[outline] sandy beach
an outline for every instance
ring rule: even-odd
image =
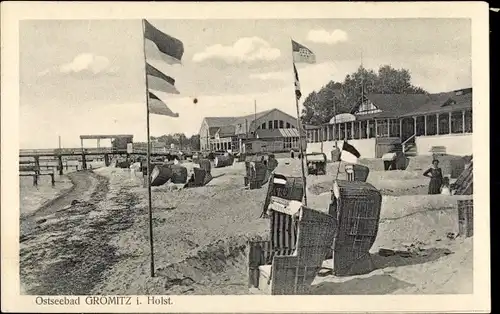
[[[21,281],[26,294],[248,294],[246,256],[246,244],[249,239],[267,238],[268,220],[259,218],[263,206],[267,185],[257,190],[246,190],[243,185],[244,163],[237,163],[229,167],[213,169],[214,178],[207,186],[181,190],[178,185],[169,184],[153,189],[155,260],[156,277],[150,278],[150,256],[148,236],[147,190],[143,186],[142,177],[125,169],[103,167],[95,170],[70,174],[74,187],[51,203],[21,219]],[[318,276],[313,284],[312,294],[431,294],[472,293],[472,239],[448,237],[449,233],[457,234],[458,228],[456,201],[460,196],[425,195],[428,182],[421,170],[429,160],[425,159],[410,165],[406,171],[371,171],[368,181],[384,193],[379,233],[372,250],[377,269],[368,274],[352,277]],[[308,198],[310,207],[326,211],[330,200],[330,188],[338,167],[338,163],[328,163],[326,176],[308,176]],[[276,172],[288,175],[300,175],[299,160],[282,158]],[[376,254],[379,248],[411,250],[416,253],[407,258],[397,256],[383,257]],[[339,179],[345,178],[341,165]]]

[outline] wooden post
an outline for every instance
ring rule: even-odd
[[[414,136],[417,132],[417,117],[415,116],[413,117],[414,123]]]
[[[82,170],[86,170],[87,168],[86,160],[86,156],[84,152],[82,152]]]
[[[449,132],[447,133],[452,134],[452,114],[450,111],[448,116],[449,118]]]
[[[375,138],[378,137],[378,128],[377,121],[378,120],[374,119],[375,127],[375,137],[374,135]]]
[[[359,130],[359,139],[362,139],[362,123],[363,122],[359,121],[359,128],[358,126]]]
[[[370,120],[366,120],[367,122],[366,128],[367,138],[368,140],[370,137]]]
[[[35,162],[35,174],[39,174],[40,172],[40,165],[39,156],[35,156],[34,158]]]
[[[440,134],[439,129],[439,114],[436,114],[436,135],[439,135]]]
[[[465,130],[465,112],[463,109],[462,114],[462,133],[463,133],[467,132]]]
[[[344,140],[347,141],[348,139],[348,134],[347,130],[348,130],[347,126],[347,122],[345,122],[344,125],[345,129],[344,127],[344,136],[345,136]]]
[[[399,136],[401,140],[403,140],[403,136],[402,132],[403,133],[402,129],[403,123],[403,119],[405,118],[400,118],[399,123]]]
[[[59,175],[63,175],[63,168],[62,155],[58,155],[58,161]]]
[[[428,116],[424,115],[424,135],[427,136],[427,117]]]
[[[390,137],[390,120],[388,117],[387,122],[387,137]]]
[[[355,139],[354,132],[354,121],[350,122],[351,124],[351,139]]]

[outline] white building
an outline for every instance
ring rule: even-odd
[[[299,132],[297,128],[297,122],[296,118],[278,109],[273,109],[241,117],[207,117],[203,119],[199,132],[200,138],[200,147],[202,151],[229,150],[240,152],[246,152],[250,146],[252,150],[279,152],[277,151],[288,151],[292,149],[298,150],[299,144]]]
[[[472,155],[472,88],[468,88],[451,92],[427,95],[407,94],[369,94],[352,107],[351,112],[338,115],[331,119],[330,123],[320,126],[307,126],[307,152],[325,152],[330,159],[330,153],[335,145],[335,140],[340,148],[345,139],[357,148],[363,158],[380,158],[384,153],[397,150],[401,150],[410,155],[423,155],[432,154],[433,150],[438,149],[452,155]]]

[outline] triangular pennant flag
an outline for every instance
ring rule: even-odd
[[[297,100],[299,100],[301,97],[302,96],[300,88],[300,83],[297,68],[296,70],[295,62],[293,65],[294,69],[295,81],[295,92]]]
[[[175,80],[171,77],[161,72],[157,69],[148,63],[146,63],[146,68],[147,80],[148,88],[155,90],[173,94],[179,94],[179,91],[175,87]]]
[[[148,100],[148,109],[150,114],[164,115],[166,116],[175,117],[179,117],[179,113],[174,113],[166,104],[153,93],[150,90]]]

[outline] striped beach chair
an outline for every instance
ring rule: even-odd
[[[269,207],[270,225],[270,241],[249,241],[248,264],[248,283],[250,288],[257,288],[260,292],[275,295],[296,295],[307,294],[310,286],[320,269],[333,240],[334,234],[334,221],[333,217],[325,213],[302,206],[300,202],[287,200],[272,196]]]

